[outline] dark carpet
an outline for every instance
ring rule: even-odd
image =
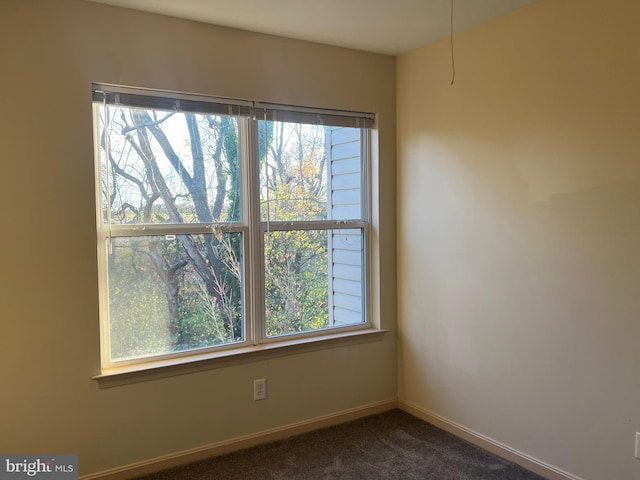
[[[327,480],[387,480],[391,479],[414,480],[544,480],[540,476],[496,456],[400,410],[392,411],[297,436],[287,439],[141,477],[138,480],[242,480],[246,479]]]

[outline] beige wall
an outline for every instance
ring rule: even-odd
[[[0,453],[79,453],[81,474],[92,473],[390,399],[396,396],[395,310],[395,58],[242,32],[74,0],[1,0],[0,7],[1,90],[0,151],[2,169],[0,257],[2,287],[0,291]],[[381,341],[323,350],[102,390],[90,377],[100,372],[91,103],[91,82],[103,82],[305,105],[377,112],[380,120],[380,198],[376,234],[380,252],[380,295],[375,296],[382,326],[392,331]],[[270,399],[261,403],[252,401],[252,379],[267,377]]]
[[[400,56],[397,63],[398,138],[398,191],[399,399],[443,417],[584,479],[627,480],[640,477],[640,461],[634,458],[634,433],[640,430],[640,122],[640,8],[635,0],[545,0],[456,36],[457,80],[452,87],[449,42],[441,41]]]

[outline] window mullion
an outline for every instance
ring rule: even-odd
[[[243,214],[249,225],[249,232],[247,242],[247,252],[249,259],[247,263],[249,267],[246,273],[247,285],[245,290],[248,296],[246,303],[246,319],[249,339],[255,346],[265,337],[264,284],[264,272],[263,235],[260,226],[260,173],[259,168],[258,121],[251,119],[247,119],[242,122],[240,133],[243,144],[242,169],[245,197],[243,204],[245,208]]]

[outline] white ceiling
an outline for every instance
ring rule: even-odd
[[[89,0],[92,1],[241,29],[368,51],[393,55],[405,52],[449,35],[451,0]],[[454,0],[454,29],[458,32],[539,0]]]

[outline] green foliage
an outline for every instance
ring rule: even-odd
[[[307,331],[325,327],[328,323],[328,282],[327,231],[313,231],[267,232],[265,240],[265,262],[266,278],[265,287],[266,299],[267,335],[272,336]]]

